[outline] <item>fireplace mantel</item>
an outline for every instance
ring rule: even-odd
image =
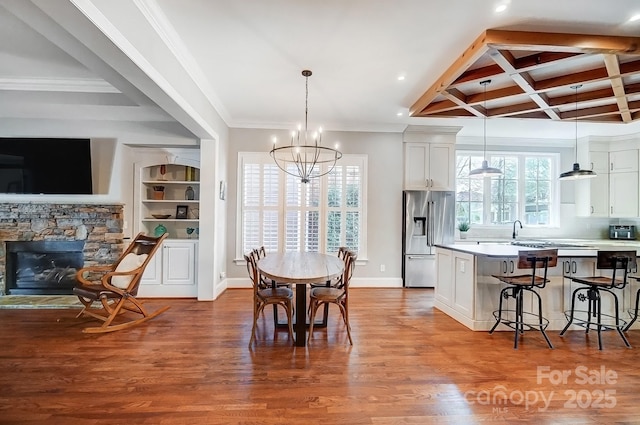
[[[124,248],[123,231],[123,204],[62,203],[4,203],[0,204],[0,295],[6,294],[5,282],[6,262],[6,241],[84,241],[83,257],[85,266],[94,265],[111,264],[120,256]]]

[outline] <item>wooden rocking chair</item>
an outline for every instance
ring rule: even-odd
[[[110,332],[129,328],[153,318],[169,309],[169,305],[152,312],[148,312],[141,301],[136,299],[138,289],[142,275],[148,263],[167,235],[166,233],[157,238],[139,233],[117,261],[113,265],[91,266],[80,269],[76,274],[76,278],[79,284],[74,287],[73,292],[85,307],[76,317],[88,315],[105,322],[101,326],[84,328],[83,333],[97,333]],[[119,320],[114,324],[116,317],[128,312],[143,316],[125,321]],[[90,308],[96,300],[101,302],[101,308]]]

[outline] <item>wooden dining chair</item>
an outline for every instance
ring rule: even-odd
[[[152,237],[139,233],[116,262],[111,265],[101,266],[89,266],[78,270],[76,277],[78,284],[73,288],[73,292],[79,299],[84,307],[76,317],[87,315],[104,322],[101,326],[84,328],[83,333],[97,333],[110,332],[129,328],[151,319],[168,310],[169,306],[163,307],[151,312],[146,309],[142,301],[136,298],[141,278],[147,265],[166,237],[167,233],[159,237]],[[92,308],[95,301],[100,302],[101,308]],[[138,316],[132,316],[124,313],[131,313]]]
[[[310,325],[308,339],[309,342],[313,334],[315,317],[318,309],[323,305],[327,306],[330,304],[334,304],[338,306],[346,328],[349,341],[352,346],[353,344],[349,319],[349,310],[348,306],[349,296],[349,286],[357,256],[354,252],[349,251],[344,255],[345,263],[345,268],[339,283],[337,286],[313,287],[310,292]]]
[[[291,284],[289,283],[276,282],[269,278],[261,274],[260,275],[260,284],[262,288],[277,286],[283,286],[291,288]],[[267,254],[264,246],[252,250],[249,255],[251,255],[256,264],[260,259],[264,258]],[[248,270],[249,272],[249,266],[247,263]]]
[[[258,319],[261,313],[267,305],[282,306],[285,311],[287,316],[289,337],[292,343],[294,342],[293,331],[293,292],[290,288],[274,286],[264,287],[261,284],[260,275],[255,256],[250,254],[244,256],[251,279],[253,290],[253,322],[251,336],[249,343],[250,347],[255,339]],[[274,323],[274,336],[276,335],[277,329],[277,323]]]
[[[336,278],[328,283],[314,283],[310,284],[311,288],[317,287],[336,286],[341,286],[341,281],[344,275],[340,275],[340,276]],[[351,251],[346,247],[343,246],[338,248],[337,257],[341,259],[346,263],[346,261],[348,254],[358,255]],[[355,261],[351,264],[355,265]]]
[[[264,289],[272,287],[285,287],[290,288],[293,286],[289,283],[277,282],[267,277],[262,274],[259,274],[260,282],[260,288]],[[264,258],[267,254],[264,246],[260,247],[252,250],[249,254],[252,258],[256,265],[260,259]],[[278,326],[279,323],[278,304],[273,304],[273,311],[274,325]],[[250,278],[252,278],[252,272],[250,268],[250,263],[247,262],[247,268]]]
[[[342,259],[346,267],[346,262],[349,256],[353,256],[350,267],[355,267],[355,263],[357,259],[357,255],[354,251],[350,251],[348,248],[343,246],[344,247],[339,247],[337,254],[338,258]],[[316,287],[325,287],[329,286],[334,287],[341,287],[344,274],[342,274],[334,279],[330,281],[323,283],[313,283],[310,285],[312,289]],[[327,322],[329,304],[327,302],[324,307],[323,325],[326,325],[326,320]],[[311,312],[311,304],[309,303],[308,312],[309,316]]]

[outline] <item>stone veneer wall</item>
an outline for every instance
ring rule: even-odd
[[[75,240],[85,240],[83,253],[85,266],[92,265],[111,264],[120,256],[124,249],[123,230],[123,205],[27,203],[5,203],[0,205],[0,296],[5,294],[6,241]]]

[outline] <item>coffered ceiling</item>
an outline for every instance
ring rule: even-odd
[[[552,33],[494,30],[487,30],[482,33],[450,66],[411,107],[411,117],[496,117],[561,121],[569,119],[608,123],[628,123],[640,119],[640,37],[607,36],[586,34]]]
[[[474,143],[483,137],[483,116],[490,116],[489,137],[571,140],[575,137],[575,126],[569,125],[575,109],[573,85],[579,82],[580,136],[626,136],[640,133],[637,49],[640,26],[640,1],[618,0],[614,3],[601,0],[400,0],[394,1],[348,0],[299,1],[293,0],[0,0],[0,127],[5,134],[37,135],[35,131],[50,132],[53,125],[61,132],[80,127],[92,134],[111,135],[116,124],[131,132],[179,138],[211,137],[220,126],[288,131],[304,119],[305,84],[300,71],[311,68],[313,75],[309,80],[309,127],[321,126],[327,131],[401,132],[409,125],[460,126],[459,138]],[[481,81],[488,79],[486,115]]]

